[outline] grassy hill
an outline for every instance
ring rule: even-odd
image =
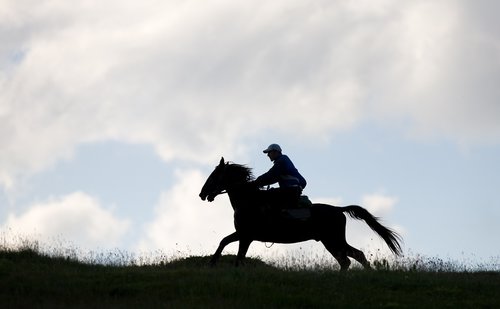
[[[119,308],[301,308],[357,308],[362,307],[377,308],[381,307],[438,308],[500,308],[500,272],[451,272],[408,270],[376,270],[372,271],[354,270],[343,273],[333,270],[286,270],[268,265],[257,259],[249,259],[245,266],[237,268],[233,266],[234,256],[224,256],[216,268],[207,267],[209,257],[190,257],[156,265],[138,266],[106,266],[79,262],[68,258],[47,256],[31,249],[17,250],[0,250],[0,308],[90,308],[94,307]]]

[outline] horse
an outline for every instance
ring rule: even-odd
[[[341,271],[347,270],[351,264],[350,257],[357,261],[366,269],[370,269],[371,267],[363,252],[353,247],[347,243],[345,235],[346,221],[345,212],[352,218],[365,221],[370,228],[382,238],[393,253],[398,256],[403,255],[400,243],[402,239],[398,233],[380,223],[379,219],[360,206],[354,205],[342,207],[318,203],[310,205],[310,216],[306,219],[298,219],[287,216],[285,210],[271,212],[265,191],[252,184],[254,178],[251,169],[243,165],[227,162],[222,157],[219,164],[209,176],[202,188],[199,197],[204,201],[212,202],[218,194],[227,193],[234,212],[234,223],[236,231],[222,239],[216,251],[211,258],[210,264],[215,265],[220,257],[224,248],[230,243],[239,241],[239,245],[236,260],[236,266],[243,262],[250,245],[254,241],[274,243],[295,243],[314,239],[321,242],[332,256],[339,262]]]

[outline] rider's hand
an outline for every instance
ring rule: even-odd
[[[260,187],[256,181],[252,181],[248,182],[248,184],[249,186],[258,188]]]

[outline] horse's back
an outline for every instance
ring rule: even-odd
[[[327,225],[337,224],[341,224],[345,225],[346,219],[345,215],[343,214],[342,207],[334,206],[326,204],[320,203],[314,203],[311,207],[311,220],[316,224],[320,225],[323,223],[327,223]]]
[[[320,214],[333,214],[337,213],[338,214],[342,214],[342,207],[330,205],[322,203],[313,203],[310,208],[313,213]]]

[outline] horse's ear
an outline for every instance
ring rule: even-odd
[[[220,161],[220,164],[221,166],[224,165],[224,158],[222,157]]]

